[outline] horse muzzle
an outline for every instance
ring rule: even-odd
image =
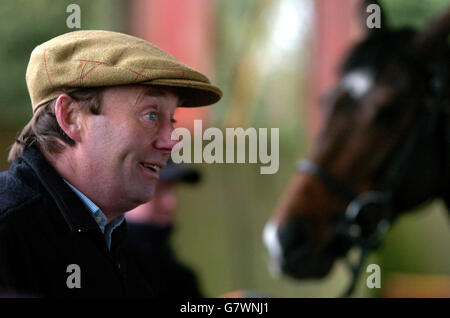
[[[269,221],[265,227],[263,233],[263,239],[271,257],[273,268],[276,274],[282,274],[296,279],[313,278],[322,278],[328,274],[334,262],[334,257],[323,250],[316,251],[313,247],[314,241],[312,225],[308,222],[301,218],[298,218],[290,221],[282,227],[278,227],[274,222]]]

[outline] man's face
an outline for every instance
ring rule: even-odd
[[[177,96],[173,92],[164,90],[157,94],[148,91],[149,87],[141,86],[108,87],[102,94],[102,107],[100,115],[85,115],[82,123],[84,127],[83,131],[82,140],[78,145],[90,176],[95,176],[95,189],[91,189],[100,196],[116,199],[119,206],[125,206],[131,203],[136,205],[144,203],[152,199],[159,176],[158,170],[164,166],[169,158],[172,148],[177,141],[170,140],[173,129],[173,115],[179,101]]]

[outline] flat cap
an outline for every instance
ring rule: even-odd
[[[63,92],[69,92],[84,88],[137,84],[170,86],[179,88],[178,91],[183,102],[182,106],[203,106],[213,104],[221,98],[222,94],[220,89],[212,85],[206,76],[184,64],[152,44],[141,39],[121,33],[108,31],[93,30],[89,31],[77,31],[64,34],[54,38],[36,47],[31,54],[26,73],[26,80],[34,111],[41,105],[57,97]]]

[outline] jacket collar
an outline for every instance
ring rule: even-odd
[[[90,231],[99,231],[100,229],[81,200],[69,187],[63,180],[62,178],[48,162],[42,154],[37,148],[32,146],[25,149],[22,158],[31,168],[45,189],[54,200],[59,210],[71,231],[77,232]]]

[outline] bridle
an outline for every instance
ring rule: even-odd
[[[417,150],[421,136],[431,134],[433,127],[436,127],[439,114],[439,104],[441,100],[442,85],[445,78],[435,73],[431,80],[431,89],[427,96],[425,103],[425,112],[416,112],[410,131],[399,150],[395,152],[383,176],[372,190],[358,194],[345,182],[328,172],[319,165],[307,159],[302,159],[297,162],[297,171],[310,174],[319,179],[325,186],[348,202],[345,212],[337,222],[335,234],[329,247],[338,256],[344,256],[350,248],[355,247],[361,249],[358,259],[354,264],[347,259],[347,265],[352,275],[351,283],[342,297],[349,297],[354,290],[362,267],[369,253],[378,247],[384,235],[390,227],[396,216],[393,206],[393,196],[408,170],[410,160],[413,154]],[[375,222],[366,217],[375,213],[376,217]],[[365,218],[371,222],[363,222]]]

